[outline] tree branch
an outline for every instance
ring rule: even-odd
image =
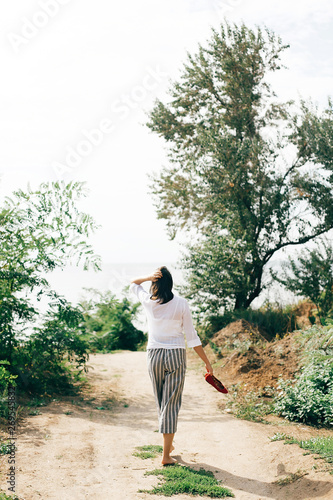
[[[266,264],[275,252],[287,246],[292,245],[297,245],[306,243],[312,239],[323,234],[328,231],[331,227],[327,227],[312,235],[305,236],[296,241],[292,241],[283,243],[281,243],[275,247],[277,248],[271,250],[267,252],[266,253],[263,258],[264,263]]]

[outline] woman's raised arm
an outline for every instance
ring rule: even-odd
[[[139,277],[132,280],[131,283],[134,283],[138,285],[141,285],[141,283],[148,281],[156,282],[158,279],[162,277],[162,273],[159,269],[152,274],[144,277]]]

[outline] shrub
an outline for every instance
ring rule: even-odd
[[[147,339],[143,332],[134,326],[133,321],[136,316],[139,304],[133,304],[126,298],[119,300],[109,291],[104,293],[94,290],[90,290],[93,295],[93,299],[81,303],[84,313],[84,321],[81,329],[86,333],[85,337],[89,342],[91,351],[98,351],[107,352],[118,349],[127,349],[135,351]]]
[[[275,412],[291,421],[299,421],[309,425],[322,426],[326,426],[333,425],[333,359],[322,361],[316,361],[304,367],[293,386],[291,381],[280,381],[279,388],[281,391],[278,395],[275,401]]]
[[[7,399],[8,389],[9,384],[16,386],[16,376],[12,375],[7,369],[6,365],[10,365],[8,361],[0,361],[0,417],[6,417],[8,409]]]
[[[12,366],[13,372],[19,375],[18,382],[20,387],[31,393],[50,393],[67,391],[73,389],[74,383],[78,378],[80,373],[85,370],[85,364],[88,358],[88,343],[82,339],[78,329],[80,321],[83,317],[79,310],[68,305],[64,307],[58,307],[57,311],[49,312],[46,316],[44,322],[40,327],[35,327],[34,331],[26,341],[14,351]]]
[[[237,320],[243,319],[249,322],[255,326],[265,331],[269,339],[273,339],[277,335],[282,336],[289,332],[294,331],[297,327],[296,317],[294,312],[290,309],[274,306],[271,304],[267,304],[258,309],[253,309],[226,311],[223,315],[217,316],[210,316],[208,319],[208,325],[205,330],[205,335],[208,339],[216,332],[228,325],[230,323]]]

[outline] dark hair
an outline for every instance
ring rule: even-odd
[[[160,304],[164,304],[170,301],[174,296],[172,292],[173,282],[172,276],[169,270],[164,266],[157,269],[162,272],[162,277],[156,281],[151,283],[150,292],[156,299]]]

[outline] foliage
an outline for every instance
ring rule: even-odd
[[[301,348],[303,365],[313,362],[329,361],[333,359],[333,324],[322,327],[316,325],[306,330],[301,331],[299,335],[295,336],[295,339]]]
[[[298,107],[288,103],[279,103],[268,81],[269,76],[280,69],[282,53],[288,47],[270,30],[229,24],[225,22],[218,30],[213,30],[211,38],[205,47],[200,45],[196,54],[189,55],[179,79],[172,84],[167,104],[157,100],[150,116],[148,127],[164,139],[168,146],[170,165],[152,179],[152,191],[159,218],[166,219],[170,236],[174,238],[178,230],[187,230],[191,240],[183,261],[187,274],[186,296],[207,311],[215,313],[224,308],[246,309],[263,289],[263,272],[273,255],[281,249],[290,245],[301,245],[333,228],[333,145],[333,104],[329,100],[327,110],[321,113],[310,104],[302,102]]]
[[[78,328],[83,319],[83,315],[78,308],[74,308],[65,303],[64,305],[58,305],[57,309],[47,313],[42,324],[34,328],[33,332],[22,346],[14,351],[12,362],[12,369],[19,373],[20,385],[27,391],[34,393],[68,392],[73,388],[73,384],[79,379],[81,372],[86,371],[85,364],[88,358],[88,343],[83,340]]]
[[[0,500],[23,500],[18,497],[19,496],[14,495],[14,496],[9,495],[3,491],[0,491]]]
[[[16,378],[18,377],[9,372],[9,362],[4,360],[0,362],[0,417],[6,417],[8,410],[8,403],[7,399],[8,393],[8,386],[16,386]]]
[[[333,247],[327,240],[323,240],[313,249],[306,248],[296,259],[289,258],[289,264],[284,266],[284,274],[281,276],[274,277],[289,290],[295,294],[310,298],[315,305],[321,318],[333,313]]]
[[[85,338],[90,341],[90,349],[94,351],[100,351],[107,352],[117,349],[123,349],[136,350],[146,339],[145,335],[132,324],[137,314],[139,304],[133,305],[126,297],[119,301],[110,291],[102,293],[92,289],[90,291],[93,295],[93,299],[82,302],[81,306],[83,310],[84,321],[82,326],[82,330],[85,334]]]
[[[242,319],[249,322],[252,325],[260,330],[265,332],[267,338],[272,339],[277,336],[283,337],[287,333],[293,331],[297,328],[296,315],[290,307],[283,308],[277,305],[267,303],[258,309],[249,308],[245,310],[226,311],[223,315],[210,315],[207,319],[205,333],[204,337],[209,338],[217,332],[232,322]]]
[[[8,360],[11,374],[21,375],[18,382],[23,383],[28,380],[28,387],[35,387],[32,377],[40,381],[49,374],[49,370],[55,368],[64,352],[73,358],[73,349],[78,349],[78,358],[82,357],[82,346],[65,328],[71,328],[71,323],[77,322],[77,311],[68,304],[65,300],[52,290],[45,276],[56,268],[62,268],[68,263],[82,264],[86,270],[90,266],[99,270],[99,260],[87,242],[89,235],[96,229],[96,225],[90,216],[78,210],[77,203],[86,193],[82,183],[65,183],[43,183],[36,192],[29,188],[25,193],[21,190],[15,192],[11,198],[6,198],[0,212],[0,360]],[[46,321],[43,326],[37,327],[39,315],[38,303],[43,299],[46,304]],[[33,369],[39,371],[36,377],[32,373]],[[32,330],[34,334],[29,338]]]
[[[219,481],[214,476],[213,472],[200,469],[199,471],[192,468],[178,465],[173,466],[146,472],[145,475],[151,475],[162,476],[164,482],[160,483],[151,490],[138,490],[141,492],[167,496],[182,494],[186,494],[196,496],[205,496],[215,498],[234,497],[233,493],[227,488],[219,485]]]
[[[301,448],[308,450],[312,453],[318,454],[325,459],[328,463],[333,463],[333,437],[314,437],[307,440],[302,440],[298,442]]]
[[[291,421],[299,421],[310,425],[321,426],[328,426],[333,424],[333,359],[330,360],[313,362],[303,368],[294,385],[289,381],[280,380],[279,386],[280,392],[276,398],[275,403],[275,412]]]
[[[133,453],[133,456],[135,456],[142,459],[155,458],[157,457],[157,455],[162,453],[163,451],[163,447],[158,445],[147,445],[143,446],[137,447],[136,448],[137,451]]]
[[[263,417],[271,413],[272,411],[272,403],[262,396],[265,394],[272,394],[272,389],[267,386],[264,390],[254,391],[246,391],[244,385],[237,384],[229,388],[229,394],[227,407],[231,409],[234,415],[238,418],[251,421],[260,422],[264,421]]]
[[[308,474],[306,471],[303,471],[299,469],[294,473],[291,473],[284,477],[285,478],[280,478],[272,483],[275,484],[276,484],[280,486],[285,486],[294,483],[294,482]]]
[[[312,453],[317,454],[327,462],[333,465],[333,437],[331,436],[314,437],[304,440],[295,439],[294,437],[289,436],[284,433],[276,433],[272,436],[271,441],[275,441],[284,440],[286,444],[297,444],[303,449],[307,450]],[[331,472],[333,474],[333,468]]]

